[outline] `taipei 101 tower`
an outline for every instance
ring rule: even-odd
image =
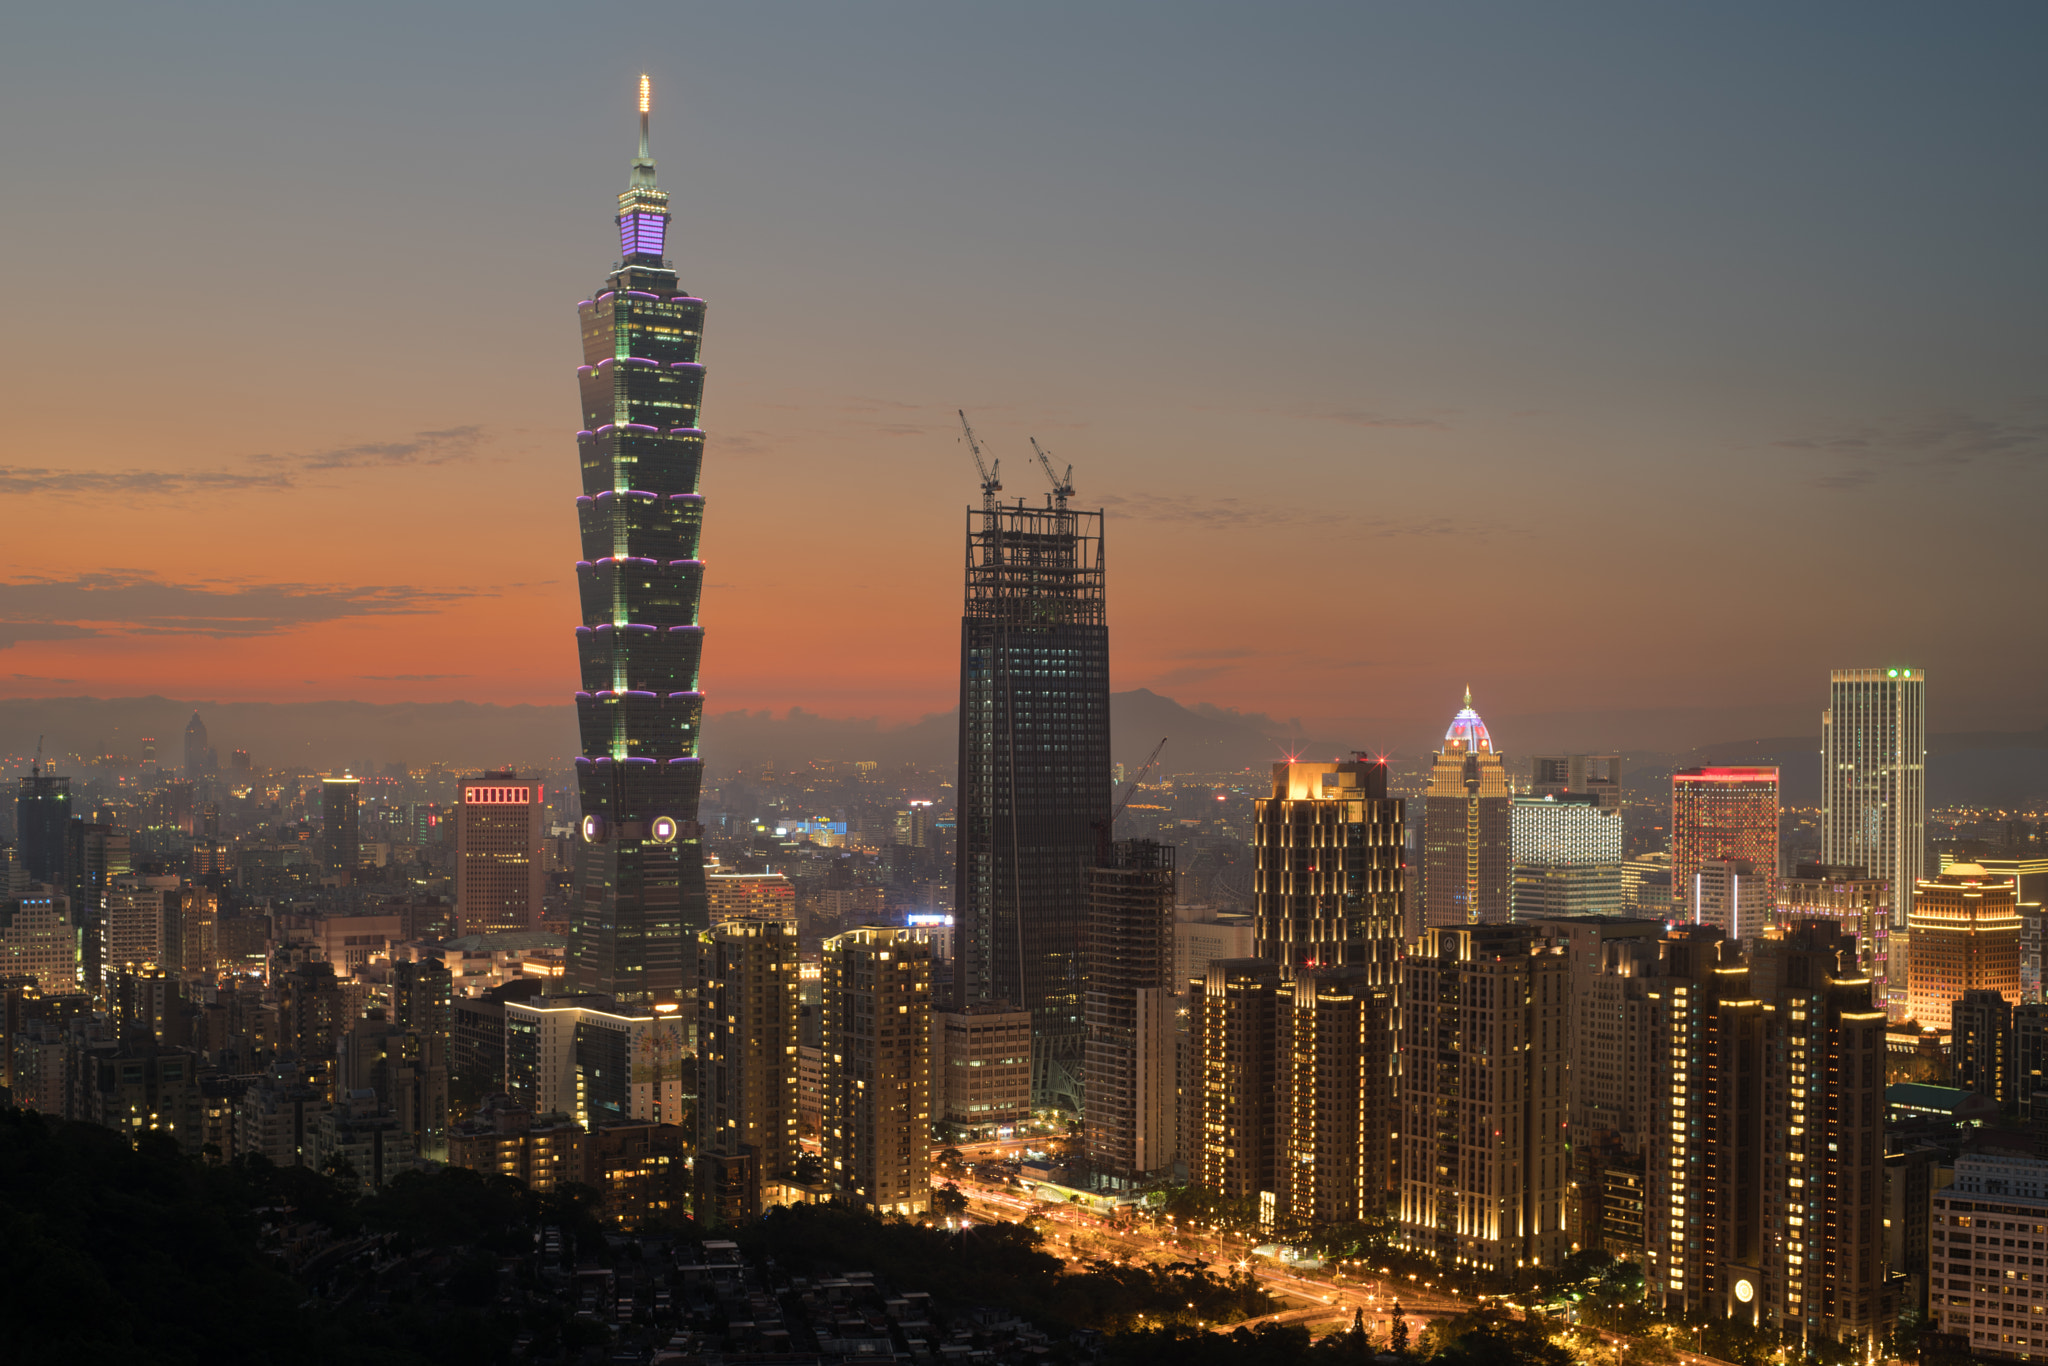
[[[698,685],[702,632],[697,620],[704,566],[698,557],[703,502],[698,491],[704,436],[698,425],[703,379],[699,358],[705,303],[680,287],[663,254],[669,220],[668,195],[658,187],[648,145],[649,82],[640,85],[640,144],[617,213],[621,261],[579,311],[584,364],[578,368],[584,428],[577,434],[583,491],[576,501],[583,550],[577,573],[583,625],[576,631],[582,685],[576,699],[582,752],[576,763],[582,812],[577,899],[572,907],[569,974],[574,990],[610,995],[622,1009],[643,1012],[682,995],[696,933],[708,925],[698,809],[702,770],[696,747],[704,704]]]

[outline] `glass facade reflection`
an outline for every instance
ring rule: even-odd
[[[644,1008],[684,993],[695,933],[708,924],[698,811],[701,771],[696,745],[704,704],[697,684],[702,636],[697,617],[704,572],[698,551],[704,499],[698,491],[704,436],[698,425],[704,376],[699,357],[705,303],[681,288],[662,254],[668,217],[667,195],[656,186],[643,107],[640,150],[617,214],[624,257],[595,297],[579,305],[584,364],[577,369],[584,428],[578,433],[582,494],[577,500],[582,555],[576,570],[583,625],[578,629],[581,828],[578,895],[571,917],[570,976],[576,990],[611,995],[622,1008]]]

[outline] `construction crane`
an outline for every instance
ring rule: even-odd
[[[972,451],[980,475],[984,501],[984,513],[992,520],[996,505],[996,495],[1002,488],[999,478],[1000,460],[989,462],[984,460],[982,448],[964,414],[964,410],[957,410],[960,418],[967,443]]]
[[[1105,855],[1112,840],[1115,822],[1120,818],[1139,788],[1155,767],[1166,743],[1170,737],[1163,737],[1154,748],[1144,763],[1128,783],[1127,789],[1115,803],[1107,818],[1098,826],[1100,844]]]
[[[1048,453],[1041,448],[1034,438],[1029,438],[1031,446],[1052,486],[1056,509],[1062,511],[1066,509],[1068,499],[1075,491],[1072,482],[1072,465],[1068,465],[1063,476],[1055,476]]]
[[[44,740],[45,736],[39,735],[32,767],[32,777],[40,775],[40,769]]]

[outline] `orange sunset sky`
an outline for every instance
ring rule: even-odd
[[[465,26],[454,12],[389,12],[407,40],[356,13],[244,11],[206,38],[147,6],[115,28],[52,8],[21,20],[0,88],[9,147],[0,415],[0,695],[564,702],[574,688],[577,304],[611,267],[640,69],[655,78],[654,154],[678,210],[670,257],[707,300],[705,687],[711,706],[906,720],[953,705],[964,511],[977,488],[952,412],[964,406],[1002,464],[1007,496],[1043,497],[1027,434],[1073,465],[1081,504],[1107,508],[1114,685],[1325,724],[1442,724],[1468,682],[1490,715],[1705,712],[1733,736],[1813,729],[1831,666],[1908,663],[1929,669],[1935,730],[2035,727],[2048,719],[2039,524],[2048,498],[2045,92],[2013,31],[1887,11],[1842,45],[1822,22],[1761,7],[1703,15],[1501,9],[1480,29],[1438,13],[1307,7],[1280,23],[1239,7],[1188,5],[1165,32],[1138,13],[904,6],[873,9],[602,7]]]

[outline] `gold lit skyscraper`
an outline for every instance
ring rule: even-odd
[[[1416,937],[1426,928],[1505,923],[1510,919],[1511,799],[1503,758],[1495,750],[1485,724],[1473,708],[1468,687],[1464,704],[1447,731],[1443,750],[1436,754],[1424,803],[1422,917],[1408,927]]]

